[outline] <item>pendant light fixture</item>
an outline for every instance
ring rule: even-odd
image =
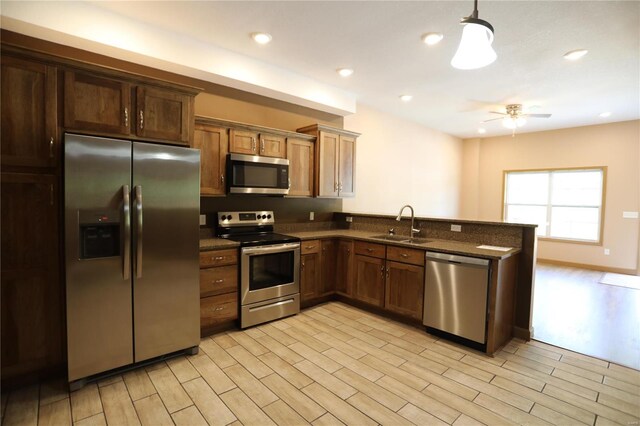
[[[451,61],[451,64],[454,68],[466,70],[482,68],[494,62],[497,57],[496,53],[491,46],[494,39],[494,30],[491,24],[484,20],[478,19],[477,0],[474,0],[474,9],[471,15],[461,19],[461,25],[463,25],[463,32],[459,47]]]

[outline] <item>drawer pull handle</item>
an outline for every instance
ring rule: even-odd
[[[211,260],[218,261],[224,260],[224,256],[215,256],[217,257],[212,257]]]
[[[311,245],[309,246],[305,246],[305,249],[309,250],[315,248],[315,246]]]
[[[215,311],[220,311],[224,309],[224,307],[217,307],[216,306]]]
[[[370,248],[366,248],[366,251],[370,253],[374,251],[374,249]]]
[[[401,253],[400,256],[404,258],[408,258],[409,256],[409,255],[405,253]]]
[[[139,112],[140,118],[140,130],[143,130],[144,128],[144,114],[143,110],[140,110],[140,114]]]
[[[224,281],[224,279],[217,279],[219,280],[215,280],[214,283],[223,283]]]

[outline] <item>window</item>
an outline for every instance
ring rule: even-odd
[[[604,187],[606,167],[596,168],[519,171],[505,171],[504,188],[504,217],[507,222],[538,224],[537,235],[544,238],[599,243],[602,229]]]

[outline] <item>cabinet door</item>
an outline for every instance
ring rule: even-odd
[[[1,288],[1,362],[2,380],[49,370],[60,366],[63,362],[63,328],[65,323],[63,309],[63,287],[59,273],[58,204],[58,190],[57,177],[52,175],[9,173],[1,173],[1,250],[2,254],[0,278]]]
[[[157,139],[164,141],[182,144],[188,144],[190,140],[190,129],[192,117],[192,97],[178,92],[160,88],[139,86],[137,89],[136,134],[141,137]]]
[[[335,291],[336,281],[336,271],[337,273],[336,265],[338,245],[338,241],[333,239],[331,239],[322,241],[321,264],[321,276],[319,288],[319,296],[329,295]]]
[[[386,261],[386,268],[385,308],[392,311],[421,320],[423,313],[424,283],[424,267],[390,261]]]
[[[0,157],[2,165],[44,167],[56,166],[57,160],[57,88],[56,69],[39,63],[19,59],[3,55],[1,65],[1,152]]]
[[[258,134],[254,132],[231,129],[230,132],[230,136],[229,151],[233,153],[252,155],[258,155]]]
[[[355,170],[356,138],[345,136],[340,136],[339,141],[339,158],[338,167],[339,197],[351,197],[355,196],[355,178],[354,180]]]
[[[373,305],[384,306],[384,291],[385,263],[384,259],[369,257],[370,256],[355,255],[355,271],[356,275],[353,292],[353,297],[359,300]]]
[[[228,129],[196,124],[194,135],[194,148],[200,149],[201,153],[200,191],[201,196],[216,195],[223,195],[226,193],[225,182],[225,167],[228,148],[228,138],[227,133]]]
[[[260,147],[259,155],[265,156],[282,158],[286,158],[286,138],[281,136],[265,134],[260,133],[259,138]]]
[[[339,135],[320,131],[318,143],[318,169],[317,173],[318,197],[339,197],[338,186],[338,178],[337,173],[338,161]]]
[[[314,143],[309,141],[288,138],[287,143],[287,159],[289,159],[289,176],[291,185],[288,196],[305,196],[309,197],[313,196],[314,180],[313,176],[314,160]]]
[[[320,253],[313,253],[311,254],[306,254],[301,256],[301,260],[300,289],[301,301],[305,301],[313,299],[319,296],[320,261]]]
[[[130,132],[130,125],[134,119],[130,101],[131,87],[128,83],[73,71],[66,71],[65,75],[64,102],[65,128],[72,130],[85,130],[111,134],[128,136]]]
[[[352,293],[352,284],[353,242],[348,240],[340,240],[338,244],[336,264],[336,290],[337,292],[350,297]]]

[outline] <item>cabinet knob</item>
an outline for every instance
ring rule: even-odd
[[[305,264],[303,261],[301,264],[301,269],[304,270]]]
[[[265,149],[265,145],[264,141],[261,141],[261,147],[260,149],[261,153],[265,154],[264,153]]]
[[[128,107],[125,107],[124,109],[125,127],[129,127],[129,122]]]
[[[140,129],[142,130],[144,127],[144,115],[143,110],[140,110],[139,117],[140,115]]]
[[[371,253],[375,250],[371,248],[370,248],[366,248],[366,251],[370,253]]]
[[[222,173],[220,177],[221,183],[221,185],[224,185],[225,179],[223,174]]]
[[[308,249],[312,249],[316,246],[310,245],[306,246],[305,245],[305,249],[310,250]]]
[[[53,158],[54,156],[54,139],[55,138],[51,137],[49,142],[50,154],[50,158]]]
[[[211,260],[216,261],[220,261],[224,259],[224,256],[217,256],[215,257],[211,257]]]
[[[401,253],[400,256],[404,258],[408,258],[409,256],[409,255],[405,253]]]

